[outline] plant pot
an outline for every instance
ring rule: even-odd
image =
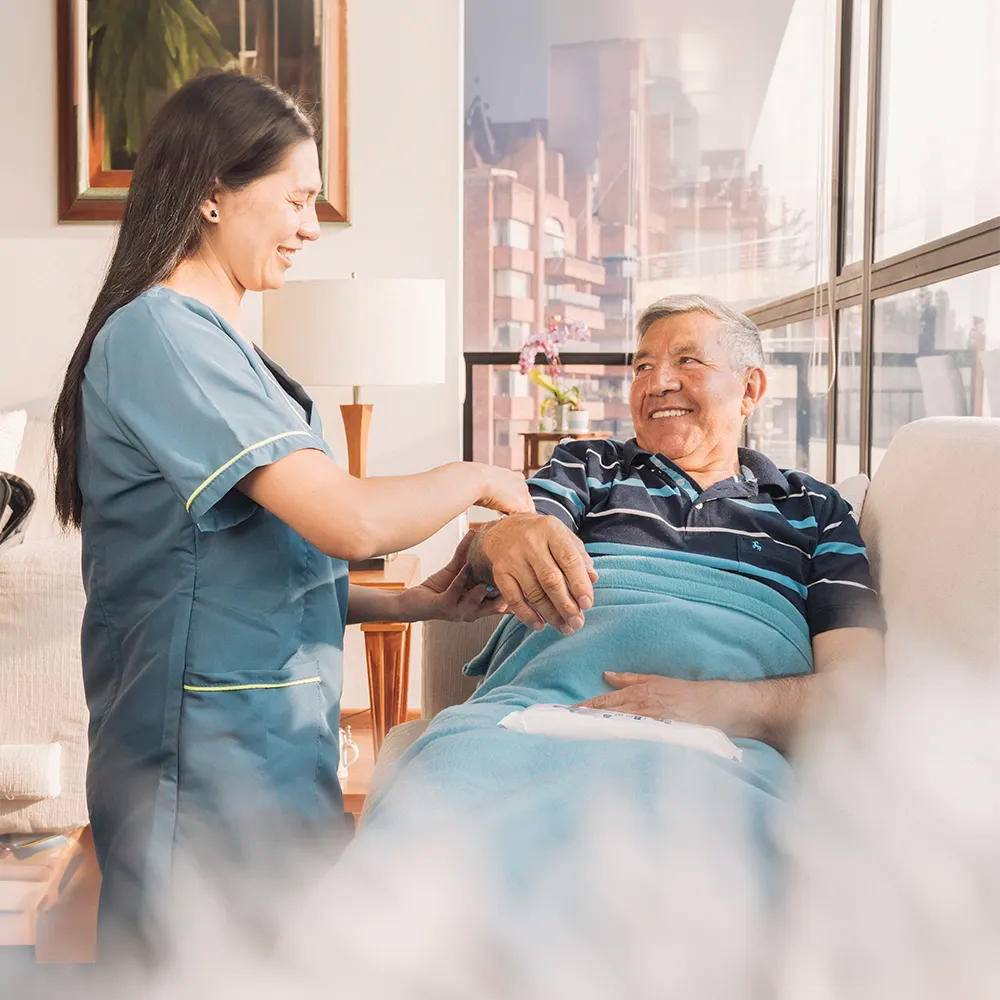
[[[570,408],[569,404],[556,405],[553,409],[553,432],[569,433],[569,420]]]
[[[590,420],[589,413],[586,409],[570,409],[568,416],[568,424],[567,429],[569,433],[585,433],[589,431],[589,424]]]

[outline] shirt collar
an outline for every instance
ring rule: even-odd
[[[770,459],[762,453],[746,448],[738,448],[738,456],[741,467],[746,467],[752,474],[756,481],[758,489],[768,489],[777,491],[787,496],[790,491],[790,485],[787,479]],[[643,456],[651,456],[649,452],[639,446],[636,439],[632,437],[622,445],[623,473],[631,469],[636,461]],[[684,473],[672,461],[661,455],[657,457],[673,466],[679,472]]]

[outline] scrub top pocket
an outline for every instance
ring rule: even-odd
[[[178,836],[183,840],[208,820],[212,827],[242,828],[243,832],[272,830],[278,836],[283,816],[295,816],[297,825],[311,817],[326,817],[335,791],[337,739],[330,726],[321,676],[317,662],[300,662],[293,667],[269,672],[247,670],[208,674],[188,672],[184,675],[178,746]]]

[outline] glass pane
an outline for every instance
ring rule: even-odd
[[[586,325],[595,348],[618,351],[631,348],[636,310],[669,293],[712,293],[744,309],[813,287],[827,277],[828,262],[835,0],[719,0],[711,6],[640,0],[466,0],[465,236],[466,350],[492,350],[497,324],[512,320],[530,324],[532,336],[553,316]],[[492,276],[500,270],[519,270],[531,279],[527,296],[499,296]]]
[[[864,248],[864,205],[869,44],[870,12],[870,0],[853,0],[849,92],[846,96],[848,103],[848,133],[847,137],[845,202],[843,208],[843,264],[862,260]]]
[[[860,383],[861,371],[861,342],[862,310],[860,306],[853,306],[839,311],[839,337],[837,387],[837,435],[835,479],[839,481],[861,472],[860,435],[861,405]]]
[[[895,431],[904,424],[922,417],[947,415],[1000,416],[1000,266],[876,301],[874,314],[873,429],[872,470],[876,469]]]
[[[767,455],[781,468],[803,471],[823,481],[826,477],[827,432],[828,317],[821,317],[761,332],[768,381],[766,394],[747,427],[748,446]]]
[[[472,373],[473,439],[473,460],[524,471],[525,435],[555,430],[555,414],[548,408],[543,419],[542,404],[548,394],[514,366],[494,365],[476,365]],[[631,373],[627,367],[588,365],[563,367],[559,382],[563,389],[578,388],[585,407],[588,423],[587,431],[621,440],[634,436],[628,401]],[[551,441],[539,441],[539,464],[545,464],[560,436],[553,433]]]
[[[884,0],[876,243],[876,257],[881,259],[1000,215],[1000,61],[1000,4],[995,0]]]

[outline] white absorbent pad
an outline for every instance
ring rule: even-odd
[[[737,761],[742,761],[742,751],[721,730],[711,727],[669,720],[660,720],[638,715],[575,706],[551,704],[539,704],[507,714],[497,725],[514,732],[584,740],[609,740],[620,739],[668,743],[700,750]]]
[[[60,777],[61,757],[61,745],[57,742],[45,744],[0,744],[0,799],[46,799],[59,797],[61,789]]]

